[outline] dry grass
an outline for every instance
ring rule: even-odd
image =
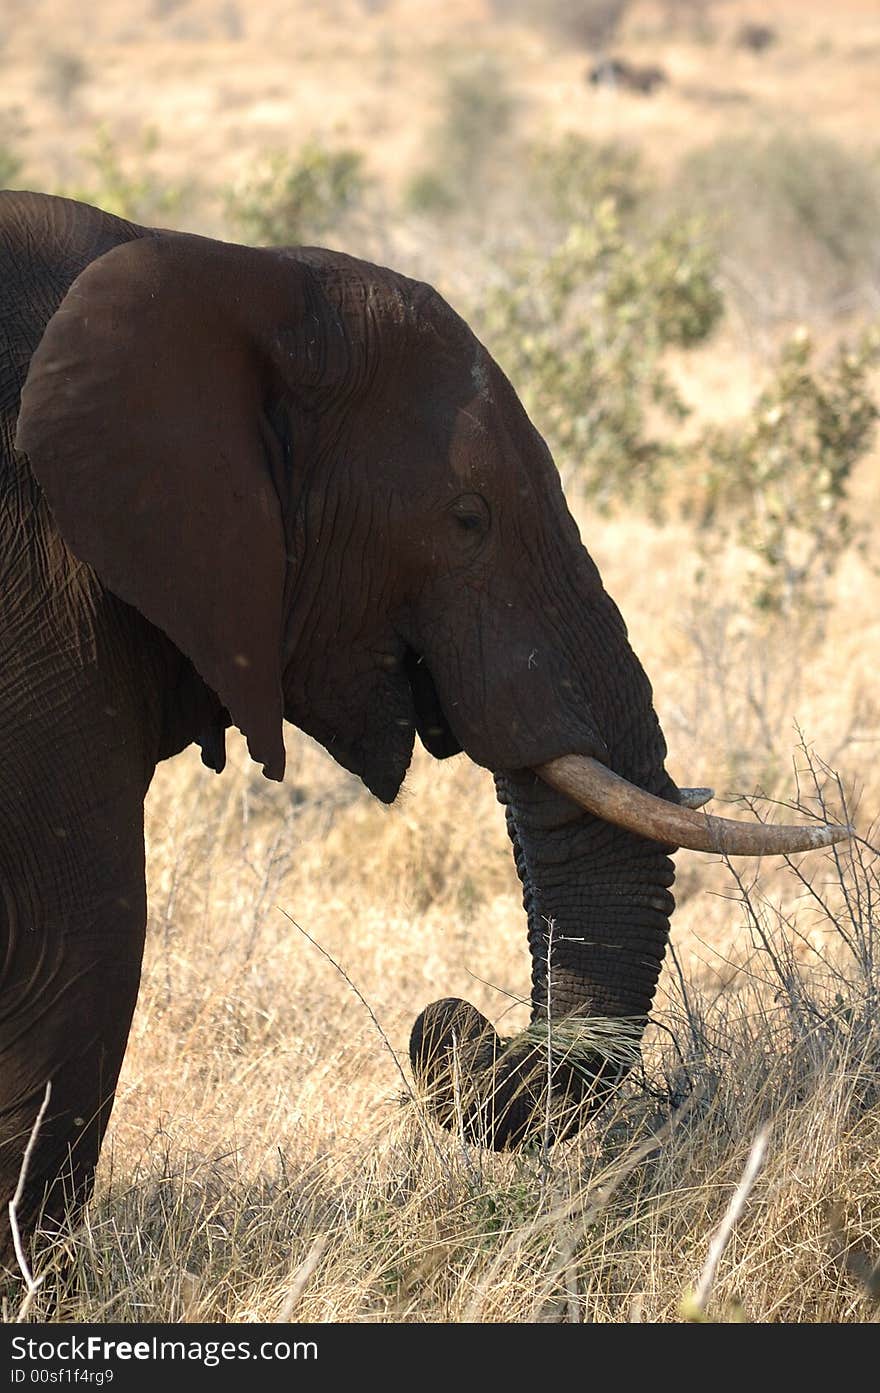
[[[865,1320],[877,1313],[869,1279],[880,1252],[876,977],[871,1001],[865,977],[842,975],[840,999],[828,995],[824,966],[808,986],[779,971],[780,943],[751,952],[744,990],[712,1001],[694,994],[659,1018],[672,1023],[673,1040],[660,1034],[646,1053],[647,1078],[582,1138],[550,1156],[500,1157],[467,1151],[453,1138],[432,1133],[388,1066],[381,1081],[383,1046],[354,1020],[347,1029],[331,1008],[315,1020],[314,1050],[264,1023],[262,1046],[195,1028],[176,1052],[191,1063],[182,1080],[169,1079],[143,1038],[165,984],[151,975],[132,1063],[165,1076],[164,1125],[144,1133],[130,1125],[132,1094],[125,1101],[89,1223],[71,1241],[77,1274],[58,1314],[69,1320],[260,1320],[361,1321],[450,1321],[671,1320],[693,1316],[689,1298],[758,1130],[770,1129],[766,1162],[722,1259],[708,1303],[709,1318],[794,1321]],[[188,1002],[195,1019],[262,1014],[260,990],[219,997],[213,986]],[[863,892],[877,874],[872,855],[858,871]],[[317,1251],[308,1282],[297,1282],[302,1264]],[[295,1069],[297,1085],[288,1093],[284,1062]]]
[[[741,883],[724,864],[680,853],[674,935],[639,1076],[581,1137],[547,1154],[486,1155],[435,1129],[411,1094],[406,1053],[410,1022],[426,1001],[451,993],[471,999],[507,1036],[525,1028],[529,971],[518,887],[489,776],[460,758],[440,766],[419,753],[399,804],[386,811],[304,737],[290,731],[286,785],[266,785],[235,738],[227,773],[215,780],[190,751],[159,770],[147,805],[151,920],[144,983],[92,1206],[65,1246],[74,1263],[54,1316],[69,1321],[663,1321],[701,1317],[691,1297],[756,1137],[768,1128],[766,1156],[724,1250],[704,1308],[709,1319],[812,1322],[876,1320],[880,1217],[879,986],[873,939],[879,867],[867,839],[844,857],[805,858],[813,889],[787,864],[763,863],[758,881]],[[163,175],[176,184],[199,168],[227,183],[263,149],[317,132],[370,147],[370,169],[392,189],[417,167],[447,63],[488,36],[488,6],[465,0],[414,19],[403,0],[353,24],[354,6],[283,5],[284,19],[267,43],[268,5],[232,34],[207,2],[120,16],[119,5],[90,8],[89,62],[74,85],[49,82],[39,35],[49,23],[75,57],[87,44],[66,0],[41,0],[23,11],[6,44],[2,118],[27,121],[19,144],[32,183],[72,180],[101,120],[135,145],[145,124],[160,127]],[[603,521],[584,513],[581,527],[653,681],[677,779],[715,784],[721,798],[759,790],[778,800],[818,800],[840,816],[842,791],[864,839],[880,805],[880,776],[871,758],[880,734],[875,684],[880,648],[880,583],[870,555],[846,557],[821,628],[761,627],[742,610],[738,553],[722,550],[703,583],[695,579],[694,538],[681,523],[659,530],[634,515]],[[519,24],[490,32],[517,73],[518,121],[547,134],[569,127],[635,142],[659,170],[696,142],[788,112],[855,146],[876,107],[877,6],[850,0],[831,20],[826,7],[783,0],[768,6],[785,39],[765,60],[680,34],[658,40],[659,6],[635,7],[628,53],[669,65],[675,81],[650,101],[599,96],[583,82],[584,57]],[[738,325],[678,373],[699,413],[718,416],[746,404],[761,373],[761,348]],[[394,229],[397,262],[472,294],[472,255],[435,231],[411,224]],[[866,516],[879,506],[875,457],[855,481]],[[840,777],[840,789],[800,747],[796,721]],[[217,231],[219,200],[200,208],[198,230]],[[48,1314],[46,1284],[31,1299],[31,1314]],[[731,27],[751,7],[717,7]],[[7,1316],[20,1312],[25,1290],[7,1293]]]
[[[675,957],[666,964],[641,1074],[580,1138],[545,1155],[492,1156],[434,1128],[409,1090],[406,1045],[410,1021],[426,1000],[450,992],[469,997],[509,1034],[524,1026],[528,969],[518,894],[489,777],[460,758],[442,767],[419,757],[400,807],[382,810],[307,740],[292,734],[289,784],[265,786],[236,743],[231,770],[216,780],[187,755],[160,770],[149,803],[151,926],[145,980],[97,1192],[85,1226],[69,1238],[75,1268],[56,1315],[64,1320],[347,1321],[658,1321],[699,1318],[690,1296],[758,1131],[770,1127],[766,1160],[722,1257],[706,1308],[709,1320],[858,1321],[876,1317],[874,1265],[880,1255],[880,1044],[874,931],[880,872],[874,849],[860,840],[851,852],[762,867],[758,880],[743,881],[727,866],[682,854]],[[842,814],[842,789],[801,749],[803,808]],[[840,760],[854,783],[858,749],[850,746]],[[795,794],[782,775],[773,792]]]

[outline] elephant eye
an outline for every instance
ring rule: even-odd
[[[485,536],[489,530],[490,516],[488,505],[482,496],[477,494],[468,494],[457,498],[448,508],[448,512],[452,518],[460,534],[464,533],[468,541],[473,542]]]

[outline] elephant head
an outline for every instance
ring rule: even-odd
[[[22,398],[17,437],[71,552],[185,653],[271,779],[284,775],[283,718],[311,734],[385,802],[394,800],[407,770],[416,733],[439,759],[462,751],[494,774],[523,888],[532,963],[533,1029],[505,1049],[474,1008],[447,999],[427,1009],[412,1032],[412,1063],[443,1121],[459,1116],[469,1135],[496,1147],[573,1130],[631,1062],[655,992],[673,907],[671,851],[679,844],[714,850],[778,850],[818,844],[832,832],[774,830],[781,843],[688,809],[664,767],[666,749],[647,678],[629,645],[625,626],[578,534],[548,450],[503,373],[459,316],[431,288],[384,269],[322,250],[250,250],[191,236],[128,228],[122,241],[87,264],[64,295],[33,354]]]

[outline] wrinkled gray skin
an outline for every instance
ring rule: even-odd
[[[673,908],[669,851],[594,819],[542,784],[529,768],[565,753],[593,754],[640,786],[675,801],[649,685],[568,510],[552,460],[500,368],[433,289],[381,268],[318,249],[255,250],[132,226],[79,204],[29,193],[0,193],[0,946],[0,1226],[48,1078],[53,1088],[18,1214],[24,1231],[88,1197],[136,1000],[145,922],[143,803],[156,763],[196,741],[209,767],[223,769],[225,727],[236,724],[269,778],[283,777],[282,719],[313,735],[382,800],[393,801],[406,772],[416,732],[438,758],[461,751],[494,773],[525,892],[536,1018],[547,1015],[548,925],[553,922],[550,1016],[647,1017]],[[463,1120],[472,1134],[500,1148],[535,1134],[534,1103],[518,1100],[522,1050],[495,1057],[489,1035],[478,1039],[473,1058],[496,1091],[490,1114],[476,1106]],[[553,1090],[575,1110],[555,1131],[565,1136],[589,1113],[582,1078],[560,1063]],[[417,1074],[430,1084],[449,1039],[427,1040],[423,1020],[412,1037]]]

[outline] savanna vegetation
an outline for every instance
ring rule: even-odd
[[[268,785],[231,735],[229,769],[215,780],[190,751],[159,769],[148,805],[150,924],[144,986],[88,1220],[5,1294],[4,1316],[90,1321],[873,1321],[880,1301],[880,903],[878,659],[877,432],[880,385],[880,144],[875,143],[880,16],[857,0],[836,7],[773,0],[760,7],[773,39],[747,38],[755,8],[743,2],[540,4],[458,0],[426,20],[414,3],[267,4],[258,18],[234,3],[98,4],[86,39],[68,0],[44,0],[17,16],[0,57],[0,184],[67,193],[129,218],[255,243],[318,242],[430,279],[469,320],[505,369],[553,451],[581,529],[651,677],[677,781],[712,784],[740,817],[827,816],[857,829],[842,849],[755,866],[679,854],[673,939],[639,1068],[583,1135],[554,1149],[493,1156],[436,1129],[413,1094],[406,1046],[411,1020],[428,1000],[451,993],[470,999],[510,1035],[527,1021],[528,963],[518,887],[490,776],[460,757],[440,766],[419,750],[400,800],[385,810],[307,738],[289,729],[286,784]],[[587,82],[590,65],[614,51],[664,66],[668,81],[648,95]],[[719,1254],[711,1246],[726,1215],[735,1222]]]

